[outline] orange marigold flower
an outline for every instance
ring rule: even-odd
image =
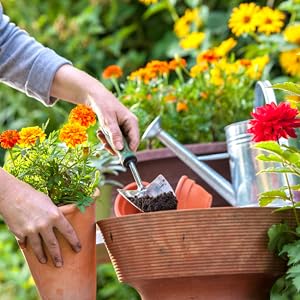
[[[95,124],[96,122],[96,116],[92,109],[84,105],[80,104],[81,105],[78,105],[74,108],[71,111],[68,119],[70,123],[78,123],[82,126],[86,127],[87,128]]]
[[[41,142],[45,140],[46,135],[43,131],[39,126],[33,126],[35,127],[30,127],[22,128],[20,132],[19,133],[20,138],[18,142],[18,144],[22,147],[26,147],[35,145],[37,140],[39,139]]]
[[[177,112],[186,111],[188,110],[188,107],[186,103],[182,102],[178,102],[176,108]]]
[[[147,62],[146,69],[149,70],[151,71],[149,72],[154,72],[158,75],[168,74],[169,72],[169,65],[166,61],[154,60],[148,63]]]
[[[208,62],[209,63],[213,63],[217,61],[221,58],[221,56],[217,54],[217,51],[213,49],[209,49],[201,53],[197,56],[197,63],[199,64],[204,61]]]
[[[123,71],[122,70],[119,66],[115,65],[111,65],[107,67],[106,67],[103,72],[102,74],[103,78],[107,79],[114,78],[118,78],[122,76],[123,75]]]
[[[6,149],[10,149],[14,147],[18,142],[20,138],[19,134],[17,130],[6,130],[0,134],[0,144],[2,148]]]
[[[169,69],[172,70],[176,70],[178,68],[182,68],[186,67],[187,64],[185,59],[181,58],[176,58],[170,61],[169,62]]]
[[[61,128],[59,136],[60,141],[65,142],[68,147],[72,148],[76,147],[76,146],[84,143],[87,139],[86,127],[82,126],[78,123],[67,123]]]

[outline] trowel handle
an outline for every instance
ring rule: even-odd
[[[113,145],[112,147],[112,142],[110,137],[108,133],[105,130],[101,129],[106,139],[118,156],[120,160],[120,162],[124,167],[128,168],[128,166],[130,162],[137,163],[137,159],[133,151],[131,151],[127,142],[124,136],[123,137],[123,145],[124,145],[123,149],[118,151],[114,149]]]

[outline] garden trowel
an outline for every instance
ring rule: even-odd
[[[119,158],[121,163],[125,168],[129,168],[132,174],[137,186],[137,190],[132,190],[118,189],[118,192],[128,201],[139,210],[142,212],[146,212],[163,210],[176,209],[177,207],[177,200],[174,192],[171,186],[164,176],[160,174],[149,184],[145,186],[142,182],[141,178],[138,171],[136,167],[137,159],[134,153],[130,149],[126,140],[123,136],[123,149],[119,151],[115,151]],[[111,144],[111,140],[109,135],[102,130],[105,136],[107,141]]]

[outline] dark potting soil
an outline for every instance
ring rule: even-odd
[[[138,207],[145,212],[151,212],[165,210],[172,210],[177,208],[177,200],[173,192],[169,192],[167,193],[163,193],[160,195],[156,197],[151,197],[147,195],[142,197],[138,197],[136,196],[131,198],[130,201],[131,201]]]

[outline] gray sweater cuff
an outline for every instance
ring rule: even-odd
[[[58,99],[51,97],[50,92],[54,77],[58,69],[62,66],[66,64],[71,64],[70,62],[57,54],[52,50],[48,48],[43,49],[34,62],[28,75],[27,82],[26,80],[25,90],[27,95],[43,101],[43,103],[49,106],[53,105]]]

